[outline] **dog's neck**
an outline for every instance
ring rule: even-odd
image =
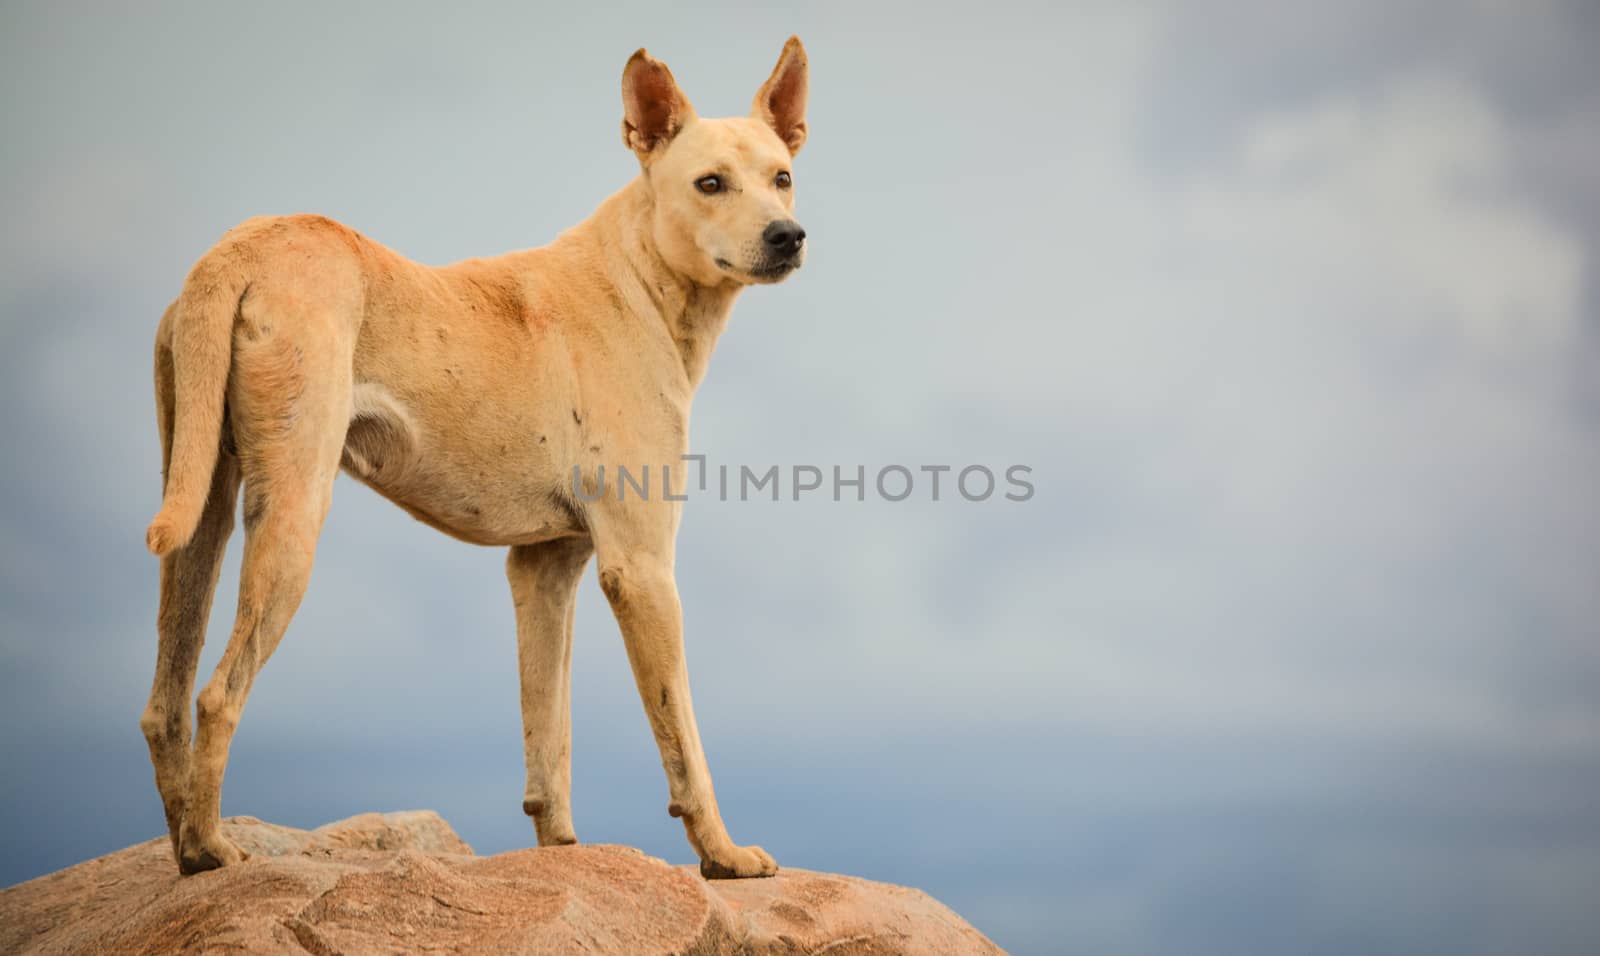
[[[653,236],[653,202],[650,185],[642,175],[604,201],[591,217],[568,232],[562,239],[596,246],[605,267],[608,281],[624,311],[643,321],[658,322],[676,349],[691,392],[702,382],[714,347],[743,285],[730,280],[714,285],[704,285],[670,266],[658,251]]]

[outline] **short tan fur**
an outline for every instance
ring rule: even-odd
[[[506,567],[516,611],[527,779],[522,802],[542,845],[576,842],[570,806],[570,658],[576,586],[592,556],[618,623],[667,776],[671,814],[680,818],[706,877],[770,876],[778,866],[761,847],[735,845],[721,820],[691,704],[673,556],[681,505],[660,495],[575,494],[572,473],[674,463],[686,452],[691,402],[737,295],[750,284],[780,282],[803,264],[804,233],[794,221],[791,159],[806,140],[807,57],[792,37],[746,118],[700,119],[665,65],[639,50],[623,70],[623,142],[639,157],[640,175],[548,246],[436,268],[421,265],[332,220],[305,215],[251,219],[228,232],[194,267],[156,332],[155,383],[164,465],[164,503],[147,531],[148,548],[161,557],[158,664],[142,720],[176,858],[185,874],[228,865],[245,857],[220,831],[220,792],[231,740],[256,675],[279,643],[304,593],[336,474],[342,469],[425,523],[468,542],[510,547]],[[192,742],[189,705],[210,605],[241,492],[245,542],[236,621],[215,672],[198,695]]]

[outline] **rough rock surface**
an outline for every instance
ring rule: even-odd
[[[997,947],[946,907],[920,891],[847,877],[784,868],[774,879],[707,882],[692,867],[674,867],[628,847],[589,845],[528,849],[479,858],[436,813],[364,814],[308,832],[238,816],[224,822],[225,833],[252,856],[244,864],[180,879],[164,836],[0,891],[0,953],[178,953],[223,951],[296,954],[442,953],[815,954],[834,956],[999,953]]]

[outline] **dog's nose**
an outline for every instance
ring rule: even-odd
[[[774,254],[784,256],[792,256],[799,250],[806,236],[804,229],[794,220],[779,220],[769,224],[763,232],[763,240],[769,250]]]

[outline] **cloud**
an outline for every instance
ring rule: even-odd
[[[884,443],[897,451],[982,447],[996,428],[1039,469],[1041,492],[1018,523],[997,507],[878,508],[842,515],[835,506],[803,523],[749,504],[693,511],[688,538],[709,518],[728,539],[782,537],[787,551],[827,560],[830,574],[795,579],[797,588],[837,585],[822,604],[849,609],[851,681],[895,689],[858,704],[874,721],[925,720],[941,701],[963,701],[963,720],[1033,718],[1229,730],[1267,723],[1314,733],[1404,734],[1502,748],[1536,745],[1574,754],[1594,745],[1595,711],[1577,699],[1533,706],[1523,687],[1548,679],[1551,667],[1593,667],[1577,639],[1597,607],[1583,576],[1600,521],[1588,484],[1599,462],[1592,428],[1576,415],[1565,357],[1583,341],[1584,250],[1577,236],[1518,191],[1513,142],[1495,110],[1467,86],[1421,74],[1378,91],[1273,113],[1243,128],[1217,173],[1172,179],[1150,177],[1114,153],[1075,164],[1070,181],[1039,202],[1052,229],[1032,255],[1058,258],[1053,270],[1021,270],[994,289],[995,306],[921,345],[916,367],[938,369],[952,398],[896,420]],[[765,463],[816,411],[787,391],[755,392],[717,427],[737,429],[740,452]],[[827,367],[830,341],[787,347],[794,368]],[[885,366],[904,358],[899,342],[867,336],[858,346]],[[821,678],[832,662],[798,654],[782,670]],[[1547,617],[1538,635],[1527,634],[1514,609],[1537,606]],[[1481,661],[1516,646],[1519,663],[1494,672]],[[879,396],[855,387],[869,423]],[[1091,125],[1065,144],[1098,139],[1110,131]],[[816,595],[779,593],[777,603],[805,603]],[[809,649],[829,635],[794,635]],[[940,547],[969,538],[988,547]]]
[[[983,23],[880,12],[797,12],[815,67],[813,139],[797,163],[801,216],[817,245],[797,280],[744,296],[697,402],[694,447],[730,465],[1031,464],[1038,494],[1029,502],[690,502],[678,548],[696,702],[729,819],[792,862],[921,883],[1017,950],[1045,950],[1068,929],[1101,951],[1282,949],[1289,938],[1334,952],[1434,942],[1463,952],[1498,939],[1477,915],[1498,902],[1553,951],[1593,929],[1578,899],[1548,888],[1587,885],[1596,775],[1600,521],[1593,281],[1600,210],[1584,199],[1597,138],[1580,82],[1593,67],[1576,29],[1490,8],[1459,16],[1409,4],[1397,14],[1437,44],[1385,26],[1390,6],[1250,14],[1251,30],[1218,30],[1215,12],[983,13]],[[596,21],[556,41],[535,18],[493,29],[394,16],[377,51],[363,23],[306,32],[290,14],[228,26],[222,13],[173,24],[144,16],[35,37],[35,107],[8,83],[7,272],[0,284],[0,438],[5,444],[0,544],[8,622],[0,634],[11,777],[0,804],[31,824],[4,832],[13,879],[146,835],[160,824],[135,728],[153,658],[155,565],[139,546],[159,485],[148,377],[149,334],[189,261],[232,220],[263,211],[328,211],[429,262],[544,241],[632,172],[615,131],[614,28]],[[342,479],[305,604],[249,702],[227,806],[307,825],[387,799],[434,802],[485,851],[523,843],[512,612],[498,552],[448,541]],[[575,684],[581,833],[682,856],[682,839],[662,822],[660,776],[615,625],[591,582],[579,606]],[[639,20],[707,112],[742,106],[777,51],[743,47],[773,20]],[[231,627],[237,541],[216,602],[202,681]],[[126,50],[192,48],[136,66]],[[202,43],[209,31],[243,38],[222,51]]]

